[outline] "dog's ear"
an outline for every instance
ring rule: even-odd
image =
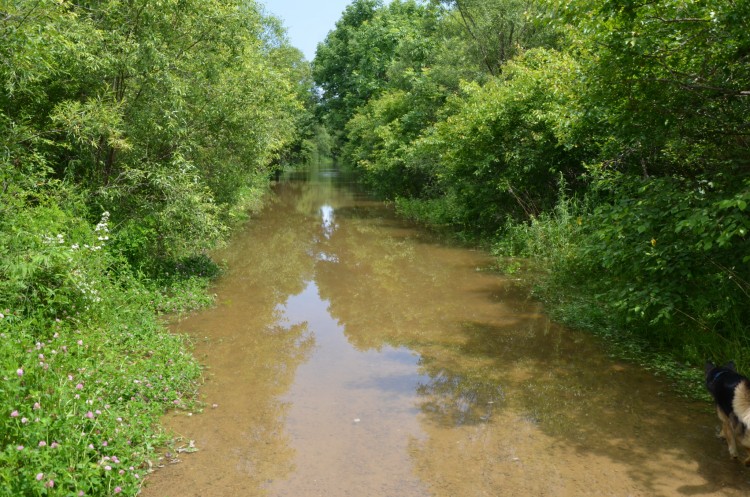
[[[731,370],[736,372],[736,366],[734,362],[735,361],[731,361],[727,363],[725,367]]]

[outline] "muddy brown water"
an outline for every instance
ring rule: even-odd
[[[173,413],[164,420],[168,428],[196,446],[196,453],[176,453],[145,481],[142,497],[238,496],[299,497],[660,496],[750,496],[750,472],[729,459],[725,443],[715,437],[718,420],[706,403],[683,400],[646,370],[611,359],[597,340],[554,324],[513,280],[493,272],[488,254],[449,245],[395,217],[387,207],[353,191],[329,170],[308,181],[284,181],[277,186],[274,200],[221,254],[229,268],[216,287],[218,305],[182,321],[173,328],[194,338],[197,356],[206,367],[206,381],[200,392],[207,408],[201,413]]]

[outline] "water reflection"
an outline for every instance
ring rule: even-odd
[[[329,205],[324,205],[320,207],[320,211],[322,220],[322,225],[324,232],[325,237],[329,239],[336,227],[334,219],[334,208]]]
[[[342,178],[327,173],[310,182],[290,181],[277,185],[274,203],[221,253],[230,270],[217,287],[219,305],[178,325],[197,340],[197,352],[210,367],[203,395],[210,408],[201,416],[174,418],[173,427],[196,441],[201,451],[157,474],[143,495],[356,496],[442,497],[513,494],[563,496],[594,495],[743,495],[749,478],[725,462],[721,444],[713,444],[714,413],[675,397],[649,373],[611,360],[595,340],[554,325],[513,283],[488,270],[492,261],[483,253],[450,246],[398,220],[387,207],[339,184]]]

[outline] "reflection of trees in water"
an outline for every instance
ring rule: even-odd
[[[557,406],[550,398],[576,399],[582,388],[570,384],[570,376],[538,375],[538,371],[563,369],[584,346],[560,328],[551,328],[536,306],[510,288],[505,295],[500,278],[483,287],[471,263],[476,260],[459,251],[454,251],[402,226],[383,209],[370,206],[359,212],[354,208],[336,212],[339,225],[330,238],[321,241],[324,252],[335,255],[335,261],[322,260],[317,263],[315,273],[321,297],[329,301],[329,312],[341,324],[350,343],[360,350],[406,346],[421,355],[420,372],[431,379],[418,387],[422,411],[434,422],[444,425],[476,424],[489,420],[494,410],[507,408],[510,403],[530,419],[554,422],[556,429],[570,429],[569,419],[554,412]],[[466,257],[466,267],[455,267],[457,257]],[[532,376],[525,375],[527,366]]]
[[[301,293],[313,276],[316,258],[310,255],[320,237],[321,225],[315,222],[317,211],[309,212],[299,208],[298,201],[310,187],[292,183],[279,186],[271,208],[236,233],[231,244],[216,255],[226,261],[229,268],[216,287],[218,306],[193,321],[187,320],[182,325],[195,329],[198,336],[209,335],[208,354],[215,365],[206,371],[218,381],[207,383],[207,390],[215,389],[212,394],[221,408],[213,412],[214,422],[220,417],[220,438],[229,458],[215,457],[217,474],[222,474],[222,465],[240,468],[242,495],[266,495],[265,485],[267,481],[285,477],[293,468],[295,454],[286,431],[286,413],[289,405],[280,399],[293,384],[297,368],[307,360],[315,345],[314,335],[306,322],[289,322],[283,320],[283,307],[290,296]],[[207,425],[201,430],[217,437],[217,426]]]
[[[260,335],[254,344],[253,357],[243,370],[243,375],[249,379],[245,382],[243,395],[252,403],[252,423],[244,428],[245,432],[242,437],[245,447],[245,456],[239,459],[245,467],[247,476],[252,479],[259,490],[269,481],[284,478],[294,470],[295,451],[286,429],[286,419],[289,403],[280,400],[280,396],[287,392],[294,381],[297,368],[307,360],[315,345],[314,335],[309,329],[307,323],[298,323],[287,326],[268,326]]]
[[[428,383],[420,383],[417,389],[417,394],[422,398],[421,409],[427,415],[431,421],[450,426],[457,426],[482,423],[490,421],[494,410],[502,407],[505,395],[501,386],[494,380],[469,374],[461,374],[442,368],[431,371],[429,367],[423,367],[431,379]]]
[[[241,295],[243,299],[262,300],[264,309],[271,312],[290,295],[294,295],[301,292],[314,273],[315,259],[309,255],[317,242],[319,227],[310,221],[315,214],[301,211],[298,207],[298,200],[306,190],[303,184],[287,183],[278,185],[272,208],[268,209],[256,220],[249,223],[246,229],[239,230],[228,248],[217,253],[217,257],[224,260],[231,269],[222,280],[221,288],[224,294]]]
[[[316,277],[321,297],[330,302],[329,313],[345,327],[345,333],[351,344],[360,350],[378,349],[385,344],[399,346],[409,342],[422,331],[426,332],[437,317],[434,311],[453,305],[445,299],[441,287],[450,283],[444,273],[435,272],[434,267],[421,261],[413,240],[390,236],[381,224],[395,221],[383,217],[385,213],[382,208],[375,213],[371,207],[357,212],[353,209],[343,213],[337,212],[340,226],[321,246],[324,253],[335,257],[335,262],[321,261],[316,268]],[[366,212],[369,218],[347,217]]]

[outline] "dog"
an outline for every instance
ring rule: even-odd
[[[734,363],[730,362],[724,366],[716,366],[709,361],[705,367],[706,387],[715,401],[718,417],[723,422],[719,436],[727,441],[730,454],[732,458],[739,458],[737,446],[738,444],[745,448],[749,455],[744,461],[745,466],[750,466],[750,379],[738,373]]]

